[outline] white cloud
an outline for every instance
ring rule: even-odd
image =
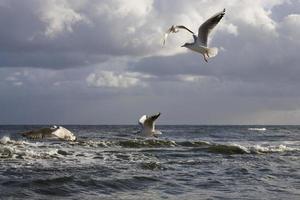
[[[23,71],[18,71],[16,72],[15,72],[6,77],[5,80],[12,83],[14,85],[18,86],[23,85],[23,82],[20,80],[23,79],[26,75],[25,71],[21,72]]]
[[[227,32],[236,36],[238,35],[238,27],[235,25],[231,23],[227,24],[221,27],[223,28],[223,29],[227,31]]]
[[[98,3],[97,8],[97,10],[99,13],[107,15],[108,12],[110,12],[112,16],[118,18],[122,18],[130,16],[139,17],[145,17],[150,12],[152,8],[153,0],[133,0],[129,1],[123,0],[106,0],[102,1],[100,2],[102,3]]]
[[[192,83],[199,82],[204,82],[208,80],[210,78],[206,76],[194,75],[177,75],[177,79],[180,81],[188,82]]]
[[[291,14],[287,16],[286,16],[281,24],[280,29],[283,33],[285,37],[289,38],[291,41],[300,42],[300,14]]]
[[[144,86],[147,84],[140,79],[146,77],[138,73],[134,73],[126,72],[125,73],[109,71],[101,71],[101,72],[89,74],[87,78],[86,79],[88,86],[93,87],[98,87],[119,88],[128,88],[138,86]]]
[[[23,82],[19,81],[15,82],[13,82],[13,85],[18,86],[22,86],[23,84]]]
[[[5,80],[6,81],[10,83],[15,86],[19,86],[23,85],[23,82],[19,80],[21,74],[18,73],[20,72],[17,72],[12,75],[6,77]]]
[[[58,86],[56,87],[61,86],[61,82],[57,82],[59,81],[55,82],[54,81],[53,86]]]
[[[17,81],[18,79],[16,77],[12,76],[8,76],[8,77],[4,79],[7,81]]]
[[[49,1],[44,1],[39,13],[40,15],[41,20],[47,24],[45,32],[45,35],[49,37],[54,37],[58,34],[63,32],[64,31],[72,32],[73,30],[72,26],[77,23],[81,21],[85,20],[85,17],[78,13],[74,10],[72,8],[70,2],[63,0],[58,1],[56,0],[47,0]]]

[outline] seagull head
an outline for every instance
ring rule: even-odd
[[[58,129],[58,126],[54,125],[49,129],[53,130]]]
[[[174,25],[172,25],[169,30],[170,32],[175,33],[179,32],[179,29]]]

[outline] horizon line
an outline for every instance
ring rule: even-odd
[[[17,124],[13,124],[7,123],[9,124],[0,124],[0,126],[44,126],[53,125],[72,126],[139,126],[139,124],[129,124],[125,123],[115,124],[77,124],[73,123],[67,124],[69,123],[64,124],[54,123],[41,123],[33,124],[27,123],[21,124],[23,123]],[[300,126],[300,124],[156,124],[156,126]]]

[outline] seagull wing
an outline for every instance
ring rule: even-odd
[[[147,117],[147,118],[144,123],[145,128],[154,129],[155,124],[155,120],[160,116],[160,113],[157,113],[157,114]]]
[[[32,139],[40,139],[44,138],[51,137],[52,130],[49,128],[40,128],[42,129],[33,130],[26,132],[22,133],[22,136]]]
[[[163,39],[163,46],[164,46],[168,37],[171,32],[171,28],[169,28],[165,33]]]
[[[208,35],[209,35],[212,30],[219,22],[223,17],[225,14],[225,8],[223,11],[216,14],[207,20],[199,27],[198,34],[198,38],[199,38],[201,43],[203,46],[207,46]]]
[[[61,126],[59,126],[57,130],[56,128],[56,130],[52,132],[52,135],[57,137],[58,138],[62,140],[69,140],[74,141],[76,138],[73,134],[72,132],[65,128]]]
[[[184,29],[193,34],[195,33],[186,27],[182,25],[172,25],[165,33],[163,39],[163,46],[165,45],[166,41],[166,40],[168,37],[170,33],[176,33],[180,30],[178,29]]]
[[[195,33],[186,27],[182,25],[177,25],[176,28],[183,29],[184,29],[193,34]]]
[[[139,125],[143,128],[144,126],[145,120],[146,122],[147,117],[148,116],[144,115],[139,119],[138,123],[139,121]]]

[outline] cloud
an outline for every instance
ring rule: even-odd
[[[177,80],[190,83],[199,83],[204,82],[208,79],[210,78],[206,76],[189,75],[178,75],[177,78]]]
[[[283,118],[279,115],[288,115],[285,121],[295,123],[299,108],[300,87],[299,50],[299,1],[293,0],[250,1],[246,0],[216,0],[212,2],[205,0],[137,0],[133,1],[117,0],[59,0],[28,0],[24,1],[12,0],[0,0],[0,24],[3,28],[0,32],[0,91],[1,95],[0,103],[5,109],[0,115],[0,122],[10,122],[47,123],[51,121],[70,123],[135,123],[137,117],[145,112],[160,111],[164,113],[163,123],[264,123],[279,123]],[[183,31],[169,36],[166,47],[161,48],[161,37],[166,29],[173,24],[183,24],[196,32],[200,24],[206,19],[223,8],[227,10],[225,16],[213,32],[210,45],[223,50],[206,64],[200,55],[180,47],[185,42],[192,40],[191,35]],[[58,117],[57,112],[64,113]]]
[[[119,88],[128,88],[138,86],[146,86],[146,83],[139,78],[143,78],[148,77],[137,73],[130,73],[128,72],[124,73],[120,73],[109,71],[100,71],[102,72],[95,73],[91,73],[86,79],[88,86],[93,87],[98,87]]]
[[[18,82],[13,82],[13,85],[18,86],[24,85],[23,84],[23,82],[17,81]]]
[[[61,1],[51,0],[53,1],[46,1],[44,5],[40,7],[39,14],[40,20],[46,23],[46,26],[45,35],[52,38],[56,36],[57,34],[62,33],[65,31],[72,32],[70,33],[74,32],[72,27],[77,23],[85,20],[85,17],[81,15],[71,8],[69,2],[63,0]]]
[[[282,3],[282,1],[271,1],[267,3],[259,1],[252,2],[246,1],[215,1],[213,6],[207,1],[190,0],[185,3],[173,1],[171,5],[168,1],[147,0],[133,1],[118,0],[106,1],[94,1],[48,0],[44,1],[30,0],[20,2],[16,0],[7,1],[3,0],[0,8],[0,25],[7,28],[2,30],[0,36],[0,56],[5,58],[0,61],[0,67],[17,67],[24,66],[56,69],[87,66],[104,62],[112,57],[119,57],[124,56],[141,58],[156,55],[156,56],[173,55],[186,52],[177,46],[183,42],[183,38],[191,38],[188,34],[183,32],[170,38],[168,45],[165,49],[160,49],[163,32],[172,24],[184,24],[196,31],[201,23],[208,17],[226,7],[228,11],[219,28],[221,32],[216,34],[229,34],[237,35],[241,28],[250,26],[257,30],[262,29],[268,34],[274,33],[276,24],[272,19],[268,8]]]
[[[280,24],[280,28],[286,38],[287,38],[293,42],[299,42],[300,40],[300,14],[290,14],[284,18],[282,23]]]
[[[14,86],[22,86],[24,84],[22,78],[23,80],[23,77],[27,76],[27,73],[24,71],[23,73],[18,71],[19,72],[14,72],[13,74],[9,75],[4,79],[5,81],[10,83]]]

